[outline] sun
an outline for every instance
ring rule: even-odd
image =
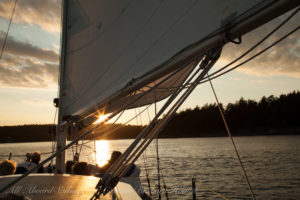
[[[112,113],[107,113],[109,114],[100,114],[98,118],[93,124],[97,124],[102,122],[106,120],[111,114]]]

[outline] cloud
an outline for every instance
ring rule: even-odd
[[[34,0],[36,1],[28,0],[21,0],[17,2],[17,3],[13,19],[13,23],[20,23],[25,24],[36,25],[40,26],[44,30],[50,32],[60,32],[61,8],[61,0]],[[0,0],[0,17],[4,18],[8,21],[10,19],[15,1],[9,0]]]
[[[20,57],[16,57],[6,56],[6,59],[0,63],[0,86],[17,87],[45,88],[49,88],[57,85],[58,73],[57,74],[58,65],[57,63],[41,62],[37,61],[34,59]]]
[[[58,67],[59,56],[57,51],[52,50],[39,48],[31,44],[18,41],[11,37],[8,37],[4,53],[0,62],[0,86],[11,87],[20,87],[43,88],[49,88],[57,85]],[[0,43],[2,47],[4,39],[4,33],[0,31]]]
[[[40,48],[29,43],[25,43],[20,41],[18,41],[14,38],[10,36],[8,36],[5,47],[4,52],[6,54],[16,55],[21,56],[25,56],[34,58],[51,62],[58,62],[59,60],[59,56],[58,52],[53,50]],[[4,42],[4,39],[5,35],[3,31],[0,31],[0,41],[1,49]]]
[[[274,47],[262,54],[238,69],[240,71],[249,74],[259,76],[266,76],[281,75],[293,77],[300,78],[300,69],[299,65],[300,51],[300,32],[299,30],[278,44]],[[229,44],[225,46],[220,61],[223,66],[233,60],[246,51],[270,32],[288,16],[292,13],[290,12],[282,16],[278,17],[269,23],[249,33],[242,38],[243,41],[241,45],[237,45]],[[273,35],[262,45],[256,49],[251,55],[260,51],[275,41],[279,39],[284,35],[298,26],[299,19],[299,14],[296,14],[293,18],[278,31]]]

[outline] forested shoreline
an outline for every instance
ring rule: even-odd
[[[288,94],[283,94],[278,97],[272,95],[268,97],[263,97],[260,101],[246,100],[242,98],[234,103],[230,103],[225,106],[221,105],[230,128],[234,136],[269,135],[300,134],[300,91],[295,91]],[[196,137],[206,137],[227,136],[217,105],[215,104],[207,104],[203,106],[185,110],[175,114],[169,123],[165,128],[160,135],[161,138]],[[50,141],[54,138],[53,131],[53,125],[24,125],[22,126],[4,126],[0,127],[0,142],[27,142]],[[118,130],[110,133],[102,139],[120,139],[135,138],[136,136],[143,127],[137,126],[117,124],[113,126],[121,126]],[[101,137],[97,131],[92,135],[85,139],[95,138],[100,140]]]

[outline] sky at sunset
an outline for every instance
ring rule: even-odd
[[[7,125],[38,124],[46,124],[53,123],[55,113],[55,109],[52,102],[57,95],[58,85],[58,72],[60,37],[61,0],[45,0],[41,1],[21,0],[17,4],[4,51],[0,64],[0,126]],[[225,104],[236,101],[241,98],[258,100],[263,96],[278,95],[300,89],[300,68],[299,64],[300,50],[300,31],[298,31],[259,57],[240,68],[213,81],[219,100]],[[239,45],[230,44],[224,47],[221,58],[215,66],[215,70],[225,65],[245,51],[268,33],[288,16],[290,12],[257,29],[243,37],[243,43]],[[213,95],[208,84],[204,84],[199,86],[180,109],[193,108],[197,105],[201,106],[206,103],[214,103]],[[14,4],[13,0],[0,0],[0,47],[2,48]],[[299,25],[300,17],[299,12],[281,29],[273,35],[262,45],[253,52],[257,52],[281,37]]]

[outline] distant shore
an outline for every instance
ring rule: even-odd
[[[0,127],[0,143],[10,143],[33,142],[42,142],[53,141],[53,137],[49,131],[54,126],[50,125],[26,125],[22,126],[10,126]],[[261,128],[255,128],[238,130],[238,131],[233,130],[232,133],[233,136],[260,136],[283,135],[300,135],[300,127],[285,127],[281,128],[269,128],[265,129]],[[175,133],[162,132],[158,138],[185,138],[208,137],[226,137],[228,136],[225,131],[213,132],[192,132],[187,129],[187,130],[174,134]],[[126,139],[134,139],[138,134],[142,127],[129,125],[123,127],[118,131],[114,132],[108,137],[103,138],[101,137],[97,137],[96,140],[101,139],[111,140]],[[93,138],[87,137],[86,140],[92,139]]]
[[[225,106],[221,105],[223,112],[231,130],[233,136],[247,136],[270,135],[296,135],[300,134],[300,122],[299,118],[300,108],[300,91],[295,91],[288,94],[281,94],[278,98],[272,95],[268,97],[262,97],[260,101],[246,100],[242,98],[234,103],[230,103]],[[201,107],[196,107],[193,109],[187,109],[175,114],[159,135],[160,138],[176,138],[199,137],[222,137],[227,135],[222,119],[220,115],[218,106],[215,104],[206,104]],[[22,126],[4,126],[0,127],[0,143],[15,142],[26,142],[53,141],[55,137],[55,125],[24,125]],[[95,130],[93,136],[88,136],[84,139],[128,139],[135,138],[144,127],[131,125],[114,124],[110,126],[113,131],[106,136],[102,138],[100,131]],[[76,136],[69,134],[67,139],[71,140]]]

